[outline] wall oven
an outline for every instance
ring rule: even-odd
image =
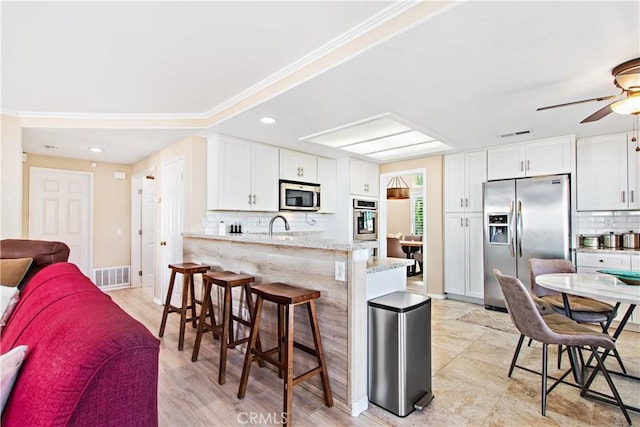
[[[279,192],[280,196],[279,210],[286,210],[313,211],[318,211],[320,207],[320,184],[303,183],[299,182],[280,180],[280,188]]]
[[[353,215],[354,219],[353,228],[353,240],[377,240],[377,230],[378,226],[377,221],[377,201],[353,199]]]

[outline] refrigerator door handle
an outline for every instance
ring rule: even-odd
[[[518,200],[517,223],[518,226],[517,245],[519,257],[522,257],[522,240],[523,235],[522,216],[522,202]]]
[[[514,242],[515,228],[515,224],[513,224],[514,202],[515,201],[511,201],[510,206],[509,219],[509,223],[513,225],[514,228],[510,234],[510,239],[509,244],[510,254],[512,258],[515,258]]]

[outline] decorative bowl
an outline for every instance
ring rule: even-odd
[[[597,272],[612,275],[614,276],[623,282],[630,285],[640,285],[640,272],[637,272],[625,270],[597,270]]]

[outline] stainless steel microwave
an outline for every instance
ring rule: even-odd
[[[279,208],[281,210],[319,211],[320,207],[320,184],[305,183],[290,181],[280,180],[279,199],[280,199]]]

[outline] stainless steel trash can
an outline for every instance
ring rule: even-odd
[[[421,409],[433,398],[431,376],[431,301],[429,297],[414,293],[401,291],[391,293],[368,301],[368,397],[371,402],[401,417],[407,416],[417,408]]]

